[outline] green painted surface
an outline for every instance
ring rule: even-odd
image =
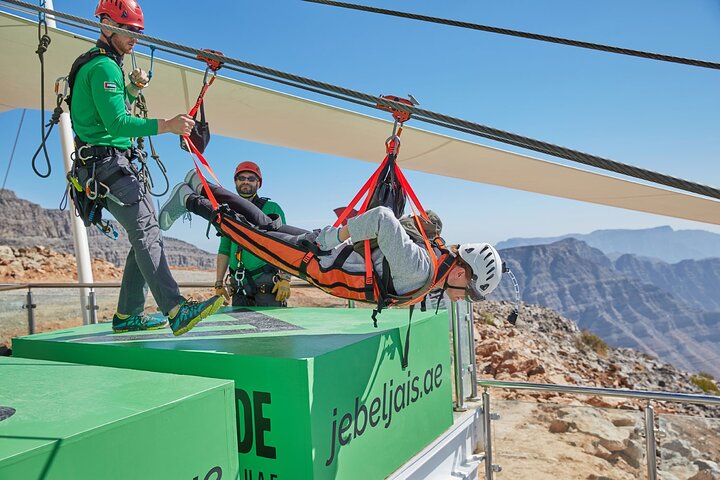
[[[0,412],[5,409],[7,419],[0,420],[0,479],[84,480],[89,479],[184,479],[203,478],[211,470],[222,471],[224,478],[236,478],[238,470],[234,424],[235,409],[232,383],[213,379],[7,357],[0,357]],[[8,408],[15,412],[7,418]]]
[[[408,369],[403,370],[400,361],[405,342],[408,318],[407,310],[385,310],[379,317],[379,328],[373,328],[368,309],[228,308],[202,322],[190,333],[177,339],[168,331],[133,334],[109,334],[109,325],[96,325],[14,339],[13,352],[20,356],[231,379],[235,381],[240,478],[244,480],[325,479],[364,479],[385,477],[428,444],[452,424],[449,340],[447,313],[415,312],[412,323]]]

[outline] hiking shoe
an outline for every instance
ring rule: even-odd
[[[175,186],[169,198],[161,208],[158,217],[160,229],[164,231],[168,230],[176,220],[188,212],[185,203],[188,196],[194,193],[189,185],[183,182]]]
[[[203,302],[191,301],[186,301],[179,309],[175,316],[169,319],[171,328],[175,336],[181,335],[189,331],[199,322],[203,319],[212,314],[223,304],[223,297],[216,295]]]
[[[117,313],[113,316],[112,324],[113,333],[119,333],[135,331],[139,331],[160,329],[166,327],[168,324],[168,320],[163,317],[144,315],[146,314],[135,315],[131,315],[124,319],[121,319]]]
[[[198,174],[196,169],[191,169],[185,176],[184,182],[188,184],[195,194],[201,195],[201,192],[204,186]]]

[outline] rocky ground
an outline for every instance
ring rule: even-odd
[[[502,416],[493,426],[498,461],[505,469],[496,478],[571,479],[618,479],[645,478],[646,470],[643,415],[644,401],[610,397],[556,394],[551,392],[493,390],[495,408]],[[581,340],[583,336],[575,324],[552,311],[538,306],[523,305],[516,327],[505,320],[513,307],[505,302],[482,302],[474,307],[477,364],[482,378],[553,384],[704,394],[691,380],[691,375],[634,350],[608,348],[600,353]],[[720,408],[652,402],[657,416],[658,467],[663,479],[720,480]]]
[[[618,398],[493,389],[493,407],[502,417],[493,424],[495,459],[504,469],[495,476],[499,479],[580,479],[587,480],[644,478],[646,473],[643,425],[643,401]],[[576,324],[552,311],[538,306],[523,305],[518,323],[514,327],[505,320],[513,307],[505,302],[482,302],[474,306],[477,365],[482,378],[556,384],[692,393],[704,393],[691,382],[691,375],[631,349],[601,349],[586,342]],[[720,409],[653,402],[657,420],[658,466],[664,480],[720,480]],[[47,282],[74,282],[77,278],[74,257],[42,247],[18,248],[0,246],[0,283]],[[37,290],[37,331],[65,328],[81,324],[76,294],[65,290]],[[9,346],[11,336],[26,334],[25,291],[0,292],[0,350]],[[294,285],[290,306],[344,307],[347,303],[300,282]],[[96,281],[120,282],[122,271],[108,262],[95,260],[92,265]],[[110,321],[118,290],[98,290],[99,320]],[[179,282],[213,282],[214,272],[186,269],[173,271]],[[182,290],[188,296],[201,299],[213,293],[210,288]],[[147,310],[155,311],[156,307],[149,301]]]

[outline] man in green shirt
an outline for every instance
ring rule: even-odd
[[[223,283],[229,267],[233,306],[287,306],[287,300],[290,296],[290,276],[268,264],[229,239],[223,236],[221,239],[217,257],[216,280],[215,289],[217,294],[228,297]],[[279,205],[268,198],[258,196],[257,192],[262,184],[262,177],[258,164],[247,161],[237,165],[235,172],[234,181],[238,194],[250,201],[271,218],[280,218],[284,225],[286,222],[284,213]]]
[[[126,231],[131,245],[124,269],[117,310],[113,318],[113,332],[124,332],[163,328],[169,324],[175,336],[191,330],[199,321],[215,311],[222,303],[222,298],[217,296],[203,302],[188,301],[182,296],[169,268],[164,252],[162,238],[146,183],[133,162],[139,154],[133,146],[133,138],[166,133],[188,135],[195,122],[182,113],[168,120],[136,118],[130,114],[130,107],[149,79],[146,72],[136,68],[130,75],[130,84],[124,85],[123,56],[132,52],[137,39],[103,27],[95,48],[82,55],[74,62],[69,76],[71,117],[76,136],[76,152],[73,168],[73,181],[85,189],[80,192],[73,191],[74,196],[85,195],[86,199],[96,195],[100,206],[108,210]],[[144,30],[144,15],[135,0],[99,0],[95,13],[103,24],[138,34]],[[169,319],[148,316],[143,313],[148,286],[163,314]]]

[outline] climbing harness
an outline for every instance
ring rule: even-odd
[[[437,270],[440,264],[435,248],[444,251],[444,244],[438,236],[435,240],[436,244],[432,245],[425,232],[425,227],[420,223],[420,218],[430,223],[428,216],[415,193],[397,164],[396,160],[401,144],[400,139],[404,123],[411,118],[411,113],[401,108],[378,104],[377,108],[390,112],[394,120],[391,136],[385,142],[386,156],[377,169],[338,217],[334,225],[338,227],[346,220],[362,197],[366,196],[362,206],[357,210],[357,214],[361,214],[372,208],[382,205],[391,208],[396,217],[402,217],[407,197],[411,200],[410,204],[417,227],[423,238],[422,244],[428,251],[434,270]],[[362,253],[365,259],[365,301],[375,299],[377,303],[372,315],[373,322],[377,327],[377,316],[386,306],[402,304],[408,305],[419,302],[435,286],[433,281],[410,299],[397,300],[389,289],[391,275],[386,261],[383,267],[383,276],[378,276],[373,268],[371,256],[372,246],[370,239],[362,243]],[[419,103],[411,96],[407,99],[394,96],[381,96],[381,98],[403,105],[413,106]]]
[[[121,200],[111,193],[109,186],[127,174],[123,171],[117,170],[101,182],[96,177],[96,159],[120,154],[129,160],[129,165],[140,182],[144,183],[147,191],[150,191],[152,179],[146,164],[147,154],[140,148],[133,146],[127,150],[122,150],[109,146],[84,144],[76,135],[75,142],[75,151],[72,155],[72,167],[67,175],[68,187],[61,203],[61,209],[68,203],[68,196],[72,200],[76,213],[83,221],[86,227],[94,225],[105,235],[112,239],[117,239],[119,234],[110,221],[102,218],[102,211],[108,200],[124,207],[130,206],[140,201],[142,197],[129,204]],[[100,55],[108,56],[119,64],[112,51],[105,48],[99,42],[97,47],[84,53],[75,60],[67,77],[60,77],[56,82],[57,103],[61,113],[60,105],[64,101],[71,110],[73,89],[77,75],[81,67]],[[138,160],[141,166],[139,170],[133,165],[132,160]],[[87,178],[79,172],[81,168],[86,169],[88,174]],[[59,94],[61,82],[65,82],[63,93]],[[157,162],[162,171],[166,170],[161,162]],[[127,113],[130,114],[130,106],[126,104]]]

